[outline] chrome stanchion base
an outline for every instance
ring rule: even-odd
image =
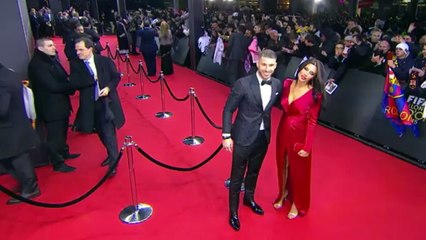
[[[153,213],[153,209],[150,205],[142,203],[140,203],[136,206],[129,206],[125,208],[120,212],[119,217],[124,223],[131,224],[139,223],[144,221],[148,219],[152,214]]]
[[[192,136],[185,138],[183,141],[184,144],[189,145],[199,145],[203,143],[204,142],[204,138],[203,138],[199,136]]]
[[[135,99],[141,100],[145,100],[150,98],[152,96],[148,95],[139,95],[135,97],[137,98]]]
[[[124,83],[123,86],[128,87],[132,87],[136,85],[135,83]]]
[[[159,112],[154,115],[158,118],[168,118],[172,116],[173,114],[170,112]]]

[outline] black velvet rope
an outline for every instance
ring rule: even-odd
[[[114,56],[109,46],[105,47],[107,48],[107,52],[109,57],[114,60],[116,60],[118,56],[117,51],[116,51]]]
[[[198,164],[192,167],[185,168],[168,165],[159,161],[155,159],[145,152],[136,144],[134,144],[135,147],[139,153],[140,153],[149,160],[155,164],[167,169],[171,170],[180,171],[192,171],[197,169],[209,162],[213,157],[217,155],[220,150],[222,149],[222,145],[220,144],[216,150],[205,160]]]
[[[116,51],[116,57],[117,55],[122,62],[126,62],[127,60],[127,56],[125,56],[127,55],[123,56],[123,59],[118,49]]]
[[[189,94],[182,98],[179,98],[174,95],[169,86],[165,78],[163,78],[164,82],[165,85],[168,91],[173,98],[174,99],[177,101],[184,101],[188,99],[189,98]]]
[[[218,129],[222,129],[222,127],[215,124],[206,113],[201,104],[199,101],[198,97],[196,96],[195,95],[195,99],[198,106],[203,115],[206,119],[214,128]]]
[[[132,64],[129,57],[128,59],[127,57],[127,64],[129,64],[131,69],[135,74],[139,74],[141,70],[141,66],[142,65],[138,64],[138,67],[136,71]]]
[[[160,79],[160,75],[156,80],[152,80],[145,70],[141,64],[141,69],[145,77],[146,77],[149,82],[154,83],[158,82]]]
[[[101,51],[108,50],[109,49],[109,45],[107,41],[106,47],[102,48],[101,47]]]
[[[9,196],[34,206],[48,208],[62,208],[70,206],[80,202],[88,197],[98,189],[109,177],[113,170],[117,167],[120,160],[123,154],[124,149],[124,145],[121,149],[117,158],[117,160],[114,164],[112,168],[110,168],[107,172],[97,184],[84,194],[81,196],[73,200],[67,202],[61,203],[46,203],[42,202],[34,201],[30,199],[24,198],[19,195],[0,185],[0,191],[1,191]]]

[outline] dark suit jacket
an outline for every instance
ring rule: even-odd
[[[155,30],[154,29],[145,27],[145,28],[138,30],[137,35],[138,38],[140,42],[139,49],[140,47],[140,51],[144,52],[153,53],[157,52],[158,48],[158,47],[155,41],[155,37],[157,34]]]
[[[268,143],[270,139],[270,128],[271,124],[270,115],[271,109],[273,105],[279,98],[282,88],[281,82],[275,78],[271,78],[271,99],[264,111],[263,109],[260,90],[260,85],[255,73],[237,80],[227,101],[223,111],[223,133],[230,133],[235,143],[244,146],[251,145],[255,140],[259,131],[262,120],[263,120]],[[232,118],[233,112],[238,109],[238,112],[234,123],[232,126]]]
[[[117,70],[112,60],[104,56],[95,54],[94,59],[96,67],[100,89],[108,86],[110,90],[108,97],[102,97],[97,101],[101,101],[104,105],[104,110],[103,117],[108,120],[112,120],[116,128],[122,127],[125,121],[124,115],[119,98],[117,87],[120,81],[121,77],[120,73]],[[91,87],[80,88],[79,107],[74,124],[75,128],[77,131],[89,133],[93,131],[94,125],[94,113],[95,109],[94,92],[94,84],[90,85],[92,83],[94,83],[94,79],[87,68],[85,64],[82,60],[75,60],[70,63],[71,68],[70,73],[70,81],[74,84],[81,86],[89,84]]]
[[[38,139],[34,130],[32,129],[30,121],[26,115],[23,98],[23,88],[21,80],[17,74],[10,70],[0,65],[0,142],[0,160],[16,156],[26,152],[37,145]]]
[[[68,119],[71,111],[71,107],[69,95],[75,92],[74,88],[68,80],[68,75],[63,67],[57,62],[57,60],[36,49],[32,58],[28,66],[28,74],[34,95],[35,106],[37,115],[37,118],[43,121],[51,121]]]

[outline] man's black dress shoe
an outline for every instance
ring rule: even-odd
[[[71,154],[73,153],[65,153],[64,155],[63,153],[63,158],[66,159],[73,159],[77,158],[82,154],[77,153]]]
[[[24,198],[31,199],[36,197],[40,195],[41,194],[39,188],[37,187],[33,192],[29,193],[22,193],[20,196]],[[9,199],[6,204],[10,205],[15,204],[21,203],[21,201],[17,199],[13,198],[11,199]]]
[[[65,173],[74,171],[77,168],[68,165],[62,162],[62,163],[57,164],[53,166],[53,170],[59,172],[63,172]]]
[[[107,157],[101,164],[101,166],[106,166],[110,164],[110,159]]]
[[[264,212],[262,208],[255,202],[253,201],[255,200],[244,200],[243,203],[244,205],[249,207],[253,212],[259,215],[264,215]]]
[[[237,214],[230,214],[230,217],[229,222],[231,226],[235,231],[239,231],[240,229],[240,222]]]
[[[109,178],[111,178],[115,176],[117,172],[116,168],[115,170],[114,168],[110,174],[109,173]]]

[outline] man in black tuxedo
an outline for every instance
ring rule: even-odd
[[[87,84],[94,83],[89,87],[79,89],[80,94],[79,107],[74,124],[75,130],[84,133],[91,133],[95,130],[107,151],[108,157],[102,162],[102,166],[113,166],[118,156],[118,150],[116,136],[116,128],[121,128],[124,124],[125,120],[117,90],[121,77],[112,60],[104,56],[93,54],[94,48],[93,42],[87,38],[76,39],[75,49],[79,59],[71,62],[70,81],[75,83],[80,86]],[[114,168],[113,174],[116,173]]]
[[[264,211],[254,200],[254,195],[259,171],[267,151],[270,138],[270,127],[271,123],[270,116],[271,109],[273,105],[279,98],[282,88],[281,83],[278,79],[271,77],[276,67],[276,54],[272,50],[266,49],[261,52],[260,59],[257,64],[258,71],[254,74],[242,78],[237,80],[228,98],[223,111],[223,130],[222,128],[223,147],[228,151],[232,151],[232,159],[231,180],[229,192],[229,205],[230,215],[229,222],[233,229],[237,231],[241,228],[238,215],[239,195],[241,185],[243,181],[245,171],[248,170],[244,182],[245,184],[244,205],[248,206],[253,212],[259,215],[263,215]],[[232,125],[232,115],[238,108],[238,112],[234,122]]]
[[[56,48],[52,40],[47,38],[41,38],[36,41],[36,48],[33,56],[28,66],[28,74],[34,95],[34,99],[38,123],[37,125],[42,135],[46,135],[47,145],[54,171],[65,172],[70,172],[76,169],[64,163],[64,159],[77,158],[80,154],[73,154],[69,153],[69,148],[66,142],[69,122],[69,118],[71,111],[71,105],[69,95],[74,93],[75,89],[68,80],[68,74],[62,66],[57,57],[56,52]]]
[[[31,122],[27,116],[24,103],[23,88],[21,81],[18,75],[0,64],[0,153],[0,162],[9,173],[18,180],[20,186],[21,196],[27,198],[33,198],[39,196],[40,192],[33,166],[30,160],[28,152],[38,144],[38,138],[31,126]],[[13,204],[21,202],[15,199],[10,199],[6,204]]]

